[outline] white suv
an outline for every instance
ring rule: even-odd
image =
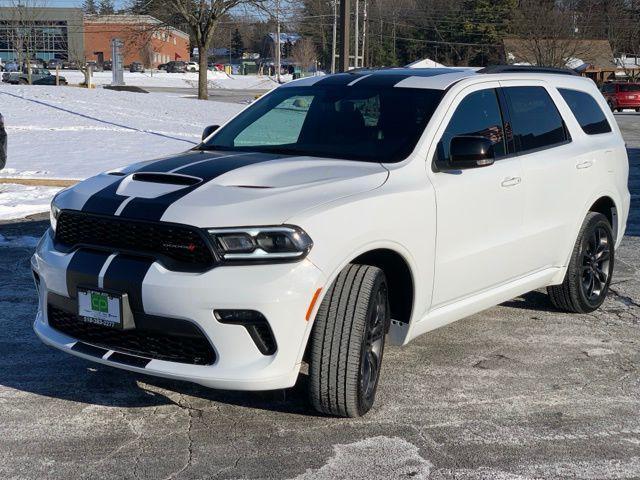
[[[40,242],[31,263],[39,293],[39,310],[33,327],[43,342],[72,354],[104,364],[223,389],[263,390],[293,387],[304,361],[309,364],[310,399],[317,410],[334,415],[357,416],[368,412],[374,401],[386,339],[401,346],[419,335],[534,289],[547,287],[553,305],[565,311],[590,312],[601,306],[611,281],[615,248],[623,238],[629,206],[627,153],[620,132],[606,102],[591,80],[558,73],[481,73],[452,69],[409,70],[392,69],[307,78],[282,86],[255,102],[221,128],[209,127],[201,144],[189,152],[100,174],[60,193],[52,203],[51,228]]]

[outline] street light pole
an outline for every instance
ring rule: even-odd
[[[333,0],[333,27],[332,44],[331,69],[331,73],[336,73],[336,59],[337,37],[337,6],[338,0]]]
[[[341,72],[345,72],[349,70],[349,54],[350,32],[350,0],[340,0],[340,45],[339,49],[340,53],[340,60],[339,69]]]

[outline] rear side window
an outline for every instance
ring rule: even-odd
[[[437,155],[438,164],[449,161],[451,140],[456,136],[478,136],[486,138],[493,143],[496,159],[505,156],[506,152],[503,123],[499,103],[494,89],[488,89],[472,93],[463,99],[454,113],[446,129],[438,146]]]
[[[619,91],[622,92],[640,92],[640,84],[620,84],[619,87]]]
[[[563,120],[548,92],[542,87],[533,86],[529,87],[507,87],[503,89],[507,100],[511,117],[513,134],[518,152],[525,152],[554,146],[565,143],[568,139]]]
[[[602,110],[594,98],[589,93],[567,89],[559,89],[560,93],[569,106],[584,132],[590,135],[612,132],[611,127]]]

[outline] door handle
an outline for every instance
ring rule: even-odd
[[[591,160],[587,160],[577,164],[576,167],[578,169],[584,169],[592,167],[594,162]]]
[[[501,182],[502,187],[510,187],[515,186],[521,183],[521,177],[509,177],[505,179]]]

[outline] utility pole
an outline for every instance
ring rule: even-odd
[[[359,4],[359,0],[355,0],[355,13],[354,46],[354,68],[359,68]]]
[[[350,0],[340,0],[340,45],[339,49],[340,53],[340,59],[339,70],[346,73],[349,69],[349,54],[350,32]]]
[[[368,20],[367,11],[367,6],[368,0],[364,0],[363,13],[363,22],[362,45],[362,56],[361,67],[366,67],[366,37]]]
[[[276,21],[277,25],[276,42],[276,78],[278,83],[281,83],[281,36],[280,13],[280,0],[276,0]]]
[[[331,68],[331,73],[336,73],[336,59],[337,37],[337,6],[338,0],[333,0],[333,28],[332,45]]]

